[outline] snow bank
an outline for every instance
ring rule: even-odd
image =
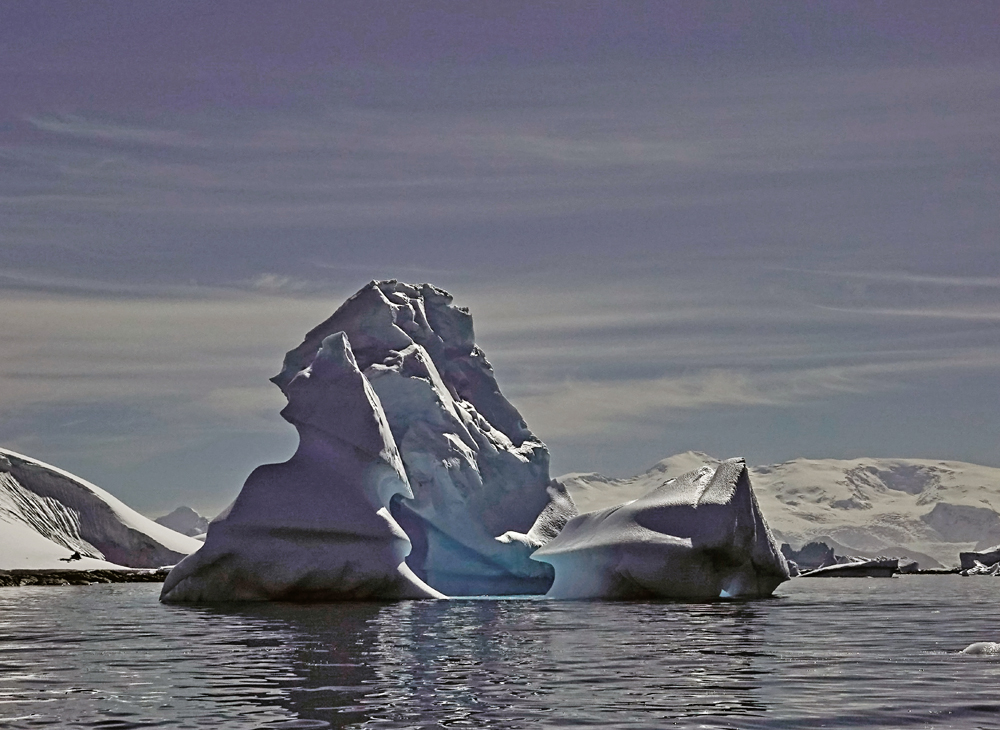
[[[299,431],[300,441],[296,454],[286,463],[261,466],[254,470],[228,512],[210,524],[204,547],[175,567],[165,581],[160,599],[168,602],[254,600],[326,600],[428,598],[441,596],[411,572],[404,561],[411,547],[406,535],[388,511],[392,497],[412,494],[379,399],[359,369],[346,336],[341,332],[325,337],[312,362],[284,385],[290,402],[281,414]]]
[[[0,516],[0,570],[32,569],[37,570],[60,569],[122,569],[126,567],[87,555],[78,560],[64,562],[73,552],[63,545],[45,537],[26,523],[18,520],[10,520]]]
[[[0,449],[0,569],[90,569],[124,567],[146,568],[172,564],[201,547],[200,543],[154,522],[136,512],[104,490],[63,470],[9,450]],[[62,562],[75,552],[84,559]]]
[[[789,578],[788,568],[761,514],[751,486],[748,472],[743,459],[730,459],[713,468],[707,466],[667,481],[642,497],[619,506],[577,516],[568,522],[559,535],[533,553],[532,558],[553,565],[556,579],[547,595],[554,598],[660,598],[705,600],[723,597],[761,597],[770,595],[779,584]]]

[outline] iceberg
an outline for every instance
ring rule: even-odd
[[[542,512],[562,514],[550,491],[548,449],[528,428],[518,410],[501,394],[493,369],[475,340],[472,318],[467,309],[454,306],[452,295],[428,284],[412,285],[390,280],[370,282],[342,305],[331,317],[310,331],[299,346],[287,353],[281,372],[272,379],[287,395],[298,374],[311,365],[323,339],[338,332],[345,332],[364,378],[379,398],[412,491],[396,495],[389,505],[390,513],[412,541],[413,548],[405,561],[415,574],[437,590],[450,595],[545,593],[553,580],[551,566],[530,560],[523,543],[502,536],[508,533],[527,535]]]
[[[794,563],[800,571],[811,570],[837,564],[839,562],[833,548],[823,542],[814,541],[803,546],[800,550],[796,551],[787,543],[781,544],[781,552],[789,563]]]
[[[1000,562],[989,564],[984,564],[976,560],[971,568],[964,568],[960,569],[959,574],[963,576],[975,576],[986,575],[995,577],[1000,575]]]
[[[253,471],[232,506],[209,525],[204,547],[175,566],[162,586],[162,602],[279,600],[318,601],[442,597],[422,581],[404,563],[412,545],[388,509],[394,496],[412,497],[411,490],[377,395],[360,371],[344,332],[324,337],[312,362],[284,385],[289,402],[281,415],[296,427],[301,440],[294,455],[285,463],[264,465]]]
[[[1000,655],[1000,643],[994,642],[974,642],[961,651],[962,654],[977,656],[996,656]]]
[[[257,468],[230,509],[210,524],[203,548],[193,557],[180,563],[168,577],[161,597],[166,601],[390,599],[463,595],[544,593],[554,580],[551,566],[531,560],[530,553],[556,533],[576,511],[564,489],[548,478],[549,451],[500,392],[491,366],[475,342],[471,315],[446,292],[429,285],[410,285],[393,280],[369,282],[287,354],[274,382],[289,400],[281,415],[299,430],[300,446],[289,462]]]
[[[824,566],[800,573],[800,577],[864,577],[891,578],[899,572],[899,558],[880,557],[873,559],[859,558],[851,559],[847,562]]]
[[[972,551],[959,553],[960,566],[962,570],[969,570],[973,569],[978,565],[983,565],[990,566],[1000,562],[1000,544],[982,551],[976,552]]]
[[[559,534],[535,551],[531,558],[554,566],[555,580],[547,595],[552,598],[577,599],[616,599],[659,598],[689,600],[767,597],[789,576],[789,569],[759,509],[743,459],[729,459],[715,468],[706,466],[671,479],[634,501],[571,518]]]

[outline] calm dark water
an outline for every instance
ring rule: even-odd
[[[1000,728],[1000,661],[963,656],[958,652],[973,641],[1000,640],[1000,622],[996,610],[1000,579],[949,576],[909,576],[892,579],[801,579],[784,584],[770,601],[704,604],[556,602],[536,599],[301,606],[280,604],[219,608],[162,606],[156,602],[159,585],[0,588],[0,727],[125,728],[142,727],[211,728],[538,728]]]

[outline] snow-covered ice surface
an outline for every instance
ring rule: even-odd
[[[570,473],[557,477],[556,481],[565,485],[566,489],[581,513],[591,512],[615,506],[638,498],[664,484],[668,481],[688,472],[694,471],[704,466],[717,466],[721,460],[700,452],[692,451],[670,457],[662,460],[644,473],[629,478],[612,478],[596,473]]]
[[[840,554],[908,556],[918,560],[922,568],[957,565],[959,552],[985,549],[1000,543],[1000,469],[956,461],[863,458],[850,460],[822,459],[798,459],[780,464],[749,468],[758,502],[775,536],[798,547],[812,541],[825,541]],[[582,512],[601,509],[636,497],[669,479],[702,464],[718,464],[720,460],[696,451],[667,458],[645,473],[626,479],[614,479],[595,474],[568,474],[559,478]]]
[[[743,459],[730,459],[714,467],[704,466],[661,484],[647,494],[621,505],[581,515],[570,520],[559,534],[535,552],[532,558],[555,566],[555,581],[547,595],[553,598],[660,598],[706,600],[722,597],[752,598],[769,596],[779,584],[789,578],[788,567],[771,534],[757,504]]]
[[[99,569],[120,569],[124,566],[88,556],[69,562],[60,561],[73,554],[66,546],[45,537],[25,522],[18,520],[8,521],[7,516],[3,514],[0,518],[0,569],[6,570],[17,569],[63,570],[68,569],[90,570]]]
[[[201,547],[201,543],[158,524],[136,512],[104,490],[65,471],[12,451],[0,449],[0,569],[89,569],[131,567],[146,568],[172,564]],[[73,552],[79,552],[83,559],[64,562]]]
[[[311,363],[284,385],[289,402],[281,415],[297,428],[301,440],[290,461],[255,468],[228,512],[212,521],[203,548],[177,565],[168,575],[160,595],[163,601],[299,600],[347,600],[425,598],[441,596],[413,574],[404,561],[412,545],[388,510],[393,496],[411,496],[410,487],[378,397],[359,369],[346,334],[339,332],[325,337]]]
[[[890,578],[899,572],[899,560],[895,558],[881,558],[868,560],[858,559],[810,570],[800,574],[803,577],[881,577]]]

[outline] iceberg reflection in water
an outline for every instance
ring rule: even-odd
[[[554,601],[538,598],[295,605],[282,603],[165,606],[156,602],[156,585],[131,584],[77,588],[11,588],[0,590],[0,724],[4,727],[211,727],[215,728],[434,727],[515,728],[529,727],[690,728],[886,727],[1000,728],[1000,705],[995,698],[1000,661],[960,653],[971,642],[997,640],[992,583],[953,576],[908,576],[889,580],[790,581],[779,588],[779,598],[752,602],[683,603]]]

